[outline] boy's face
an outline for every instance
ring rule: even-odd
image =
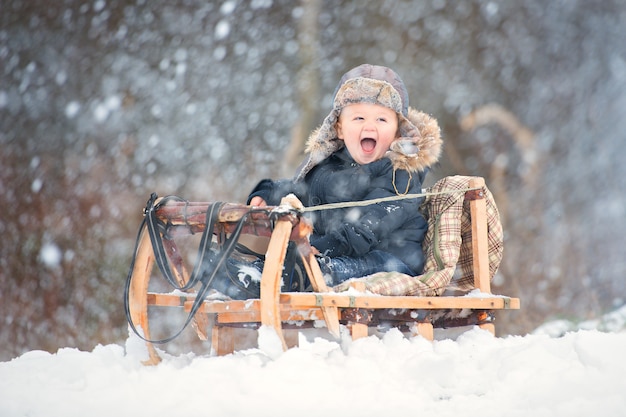
[[[391,144],[397,136],[398,126],[398,118],[395,111],[380,105],[368,103],[358,103],[349,105],[342,109],[336,127],[338,138],[344,141],[345,145],[353,159],[358,163],[362,165],[381,159],[389,149]]]

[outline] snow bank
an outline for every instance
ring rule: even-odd
[[[137,338],[130,337],[125,347],[117,345],[99,346],[90,353],[68,348],[53,353],[31,351],[11,361],[0,363],[0,416],[85,416],[139,415],[162,416],[183,415],[248,416],[393,415],[482,416],[591,416],[600,412],[604,416],[623,416],[626,411],[626,362],[623,358],[626,347],[626,334],[581,330],[557,338],[544,334],[498,338],[476,328],[453,340],[427,341],[420,337],[408,339],[396,330],[389,331],[381,340],[375,337],[338,343],[319,338],[309,341],[301,336],[300,347],[276,355],[274,342],[262,342],[270,351],[251,349],[221,357],[163,354],[164,361],[156,367],[143,367],[140,362],[146,351]]]

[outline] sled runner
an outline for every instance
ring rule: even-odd
[[[230,203],[204,203],[190,202],[174,197],[157,198],[153,195],[147,205],[126,287],[125,306],[130,327],[146,341],[150,357],[146,364],[156,364],[161,360],[153,344],[172,340],[176,335],[160,340],[151,339],[148,308],[181,308],[188,312],[187,324],[192,323],[201,339],[207,340],[210,327],[213,352],[218,355],[230,353],[237,349],[237,328],[256,329],[263,325],[274,329],[284,349],[296,345],[291,328],[319,327],[322,322],[330,334],[338,338],[341,331],[349,331],[352,338],[357,339],[392,327],[433,340],[433,329],[476,325],[495,334],[494,315],[495,310],[520,309],[520,299],[491,294],[490,282],[498,267],[502,254],[502,231],[495,205],[482,177],[457,177],[444,179],[431,188],[421,209],[429,221],[429,229],[424,244],[426,263],[424,274],[416,277],[395,273],[381,273],[347,282],[335,288],[327,287],[308,238],[313,226],[302,214],[303,209],[297,200],[284,199],[280,206],[262,208]],[[232,252],[240,235],[264,236],[269,239],[261,281],[260,298],[245,300],[230,300],[207,298],[207,283],[213,277],[201,273],[199,265],[206,256],[213,256],[208,261],[218,268]],[[312,286],[313,292],[281,292],[282,273],[289,242],[294,242]],[[193,269],[190,273],[177,241],[196,234],[202,237]],[[157,269],[175,290],[168,292],[149,291],[150,280]],[[211,246],[221,248],[221,258],[208,250]],[[463,295],[448,295],[449,290],[460,290]]]

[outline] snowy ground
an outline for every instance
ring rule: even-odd
[[[456,338],[429,342],[420,337],[408,339],[396,331],[390,331],[381,339],[374,336],[356,341],[333,342],[320,338],[311,340],[301,337],[300,346],[280,354],[269,330],[261,329],[260,347],[221,357],[188,355],[170,356],[165,353],[163,362],[155,367],[143,367],[140,362],[146,353],[144,346],[137,337],[129,337],[126,346],[112,345],[98,346],[91,353],[65,347],[54,354],[34,350],[10,361],[0,363],[0,416],[156,416],[364,416],[534,416],[626,416],[626,332],[624,326],[625,308],[606,320],[574,326],[570,323],[556,322],[539,329],[532,335],[496,338],[476,327]]]

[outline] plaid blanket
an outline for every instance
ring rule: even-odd
[[[396,272],[383,272],[347,281],[335,287],[335,291],[345,291],[350,287],[350,283],[356,280],[364,282],[367,290],[375,294],[388,295],[439,296],[447,289],[466,291],[474,289],[470,209],[469,202],[464,199],[464,192],[454,192],[447,194],[428,195],[420,208],[428,223],[428,228],[423,244],[423,248],[426,259],[423,275],[412,276]],[[497,207],[490,191],[484,186],[483,191],[486,197],[490,280],[495,276],[503,255],[503,231]],[[471,176],[451,176],[442,179],[425,191],[430,193],[468,189]]]

